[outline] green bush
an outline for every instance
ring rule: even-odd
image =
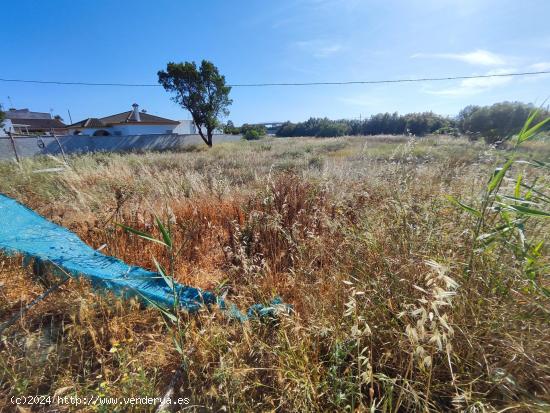
[[[240,128],[234,126],[233,122],[230,119],[223,127],[223,131],[225,134],[238,135],[240,132],[241,134]]]
[[[311,169],[322,170],[324,165],[324,160],[322,157],[318,156],[314,156],[310,158],[308,162],[308,167]]]
[[[265,134],[262,134],[261,131],[260,131],[256,129],[250,129],[243,133],[243,139],[250,141],[255,140],[259,140],[265,136]]]

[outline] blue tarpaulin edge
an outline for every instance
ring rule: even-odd
[[[160,274],[140,267],[129,265],[119,259],[100,253],[86,244],[73,232],[46,219],[10,197],[0,194],[0,250],[9,255],[19,255],[46,263],[52,264],[71,276],[87,278],[95,288],[102,288],[124,297],[135,296],[146,302],[150,302],[172,309],[176,302],[182,308],[190,312],[194,312],[204,305],[217,304],[231,318],[246,322],[250,318],[271,318],[281,310],[287,313],[292,309],[277,296],[267,305],[253,304],[245,315],[233,304],[226,304],[223,299],[210,292],[198,288],[177,283],[171,289]]]

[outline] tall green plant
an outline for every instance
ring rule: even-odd
[[[527,141],[532,140],[550,119],[550,116],[537,123],[533,124],[540,111],[535,109],[528,117],[519,133],[512,141],[513,145],[511,155],[499,166],[494,170],[485,187],[478,207],[468,205],[452,197],[448,197],[451,201],[475,218],[473,237],[467,269],[467,278],[471,275],[475,254],[489,248],[493,244],[497,243],[511,250],[522,266],[522,271],[535,289],[542,292],[545,296],[550,297],[550,291],[537,281],[540,275],[544,273],[545,265],[540,261],[544,240],[539,239],[537,228],[543,225],[542,220],[550,217],[550,195],[545,192],[548,188],[548,183],[536,177],[531,178],[519,173],[515,178],[508,177],[511,169],[515,164],[521,164],[527,167],[531,172],[535,169],[550,170],[550,163],[539,160],[526,160],[518,159],[518,148]],[[511,180],[514,184],[512,194],[503,189],[503,183]],[[527,222],[533,220],[538,220],[530,225],[531,232],[527,233]]]
[[[186,361],[186,357],[183,350],[185,341],[187,320],[185,312],[181,311],[179,300],[179,293],[176,287],[175,276],[175,260],[180,251],[175,251],[171,232],[170,225],[165,226],[159,218],[155,216],[156,226],[162,238],[156,238],[152,234],[141,231],[122,224],[116,224],[125,230],[151,242],[157,243],[163,246],[169,263],[168,270],[154,257],[152,258],[158,272],[172,292],[174,299],[172,308],[165,307],[151,300],[145,296],[141,295],[143,299],[156,309],[163,315],[163,319],[167,328],[171,333],[175,349],[180,355],[182,359],[182,365],[185,369]]]

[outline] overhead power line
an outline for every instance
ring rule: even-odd
[[[329,85],[344,85],[367,84],[409,83],[414,82],[444,81],[451,80],[479,79],[486,78],[528,76],[535,75],[550,74],[550,71],[536,71],[532,72],[526,72],[463,76],[430,77],[426,78],[398,79],[373,80],[355,81],[299,82],[265,83],[253,83],[231,84],[228,86],[235,87],[260,87],[283,86],[306,86]],[[86,82],[51,81],[41,80],[19,79],[12,79],[0,78],[1,82],[27,83],[40,84],[67,85],[92,86],[132,87],[161,87],[160,84],[104,83]]]
[[[483,78],[502,77],[535,75],[546,74],[550,74],[550,71],[540,71],[536,72],[527,72],[515,73],[499,74],[483,75],[461,76],[438,77],[428,78],[396,79],[356,81],[346,81],[324,82],[309,82],[287,83],[267,83],[245,84],[235,84],[229,86],[236,87],[251,87],[274,86],[304,86],[327,85],[342,85],[365,84],[403,83],[412,82],[442,81],[449,80],[458,80]]]

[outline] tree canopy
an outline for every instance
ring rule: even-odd
[[[225,77],[219,73],[218,69],[211,61],[203,60],[198,68],[195,62],[168,63],[166,69],[158,72],[159,83],[169,92],[173,93],[172,99],[190,113],[201,137],[208,146],[212,146],[212,133],[220,124],[220,117],[229,115],[228,108],[233,101],[228,97],[232,87],[226,85]]]
[[[369,118],[362,120],[331,120],[327,118],[311,118],[304,122],[294,123],[288,122],[284,123],[277,133],[278,136],[303,136],[332,137],[348,135],[405,134],[411,134],[420,136],[431,133],[435,133],[443,128],[447,128],[453,125],[453,121],[446,117],[435,114],[431,112],[425,112],[423,113],[412,113],[404,115],[400,115],[396,113],[381,113],[373,115]]]
[[[518,102],[502,102],[487,106],[468,106],[461,110],[455,118],[438,115],[432,112],[412,113],[401,115],[396,112],[392,113],[378,113],[362,120],[352,119],[331,120],[327,118],[311,118],[304,122],[293,123],[285,122],[277,132],[277,136],[285,137],[300,136],[333,137],[348,135],[377,135],[382,134],[422,136],[429,134],[442,134],[457,135],[461,133],[468,135],[473,138],[484,138],[489,144],[512,136],[520,131],[529,114],[535,110],[535,106]],[[537,122],[550,115],[549,109],[541,109],[534,121]],[[543,128],[549,131],[550,123]]]
[[[457,121],[458,126],[462,132],[473,137],[482,136],[487,142],[492,143],[507,138],[519,132],[524,124],[530,113],[536,109],[533,105],[519,102],[501,102],[488,106],[478,106],[470,105],[461,110],[458,116]],[[540,110],[535,123],[550,115],[548,110]]]

